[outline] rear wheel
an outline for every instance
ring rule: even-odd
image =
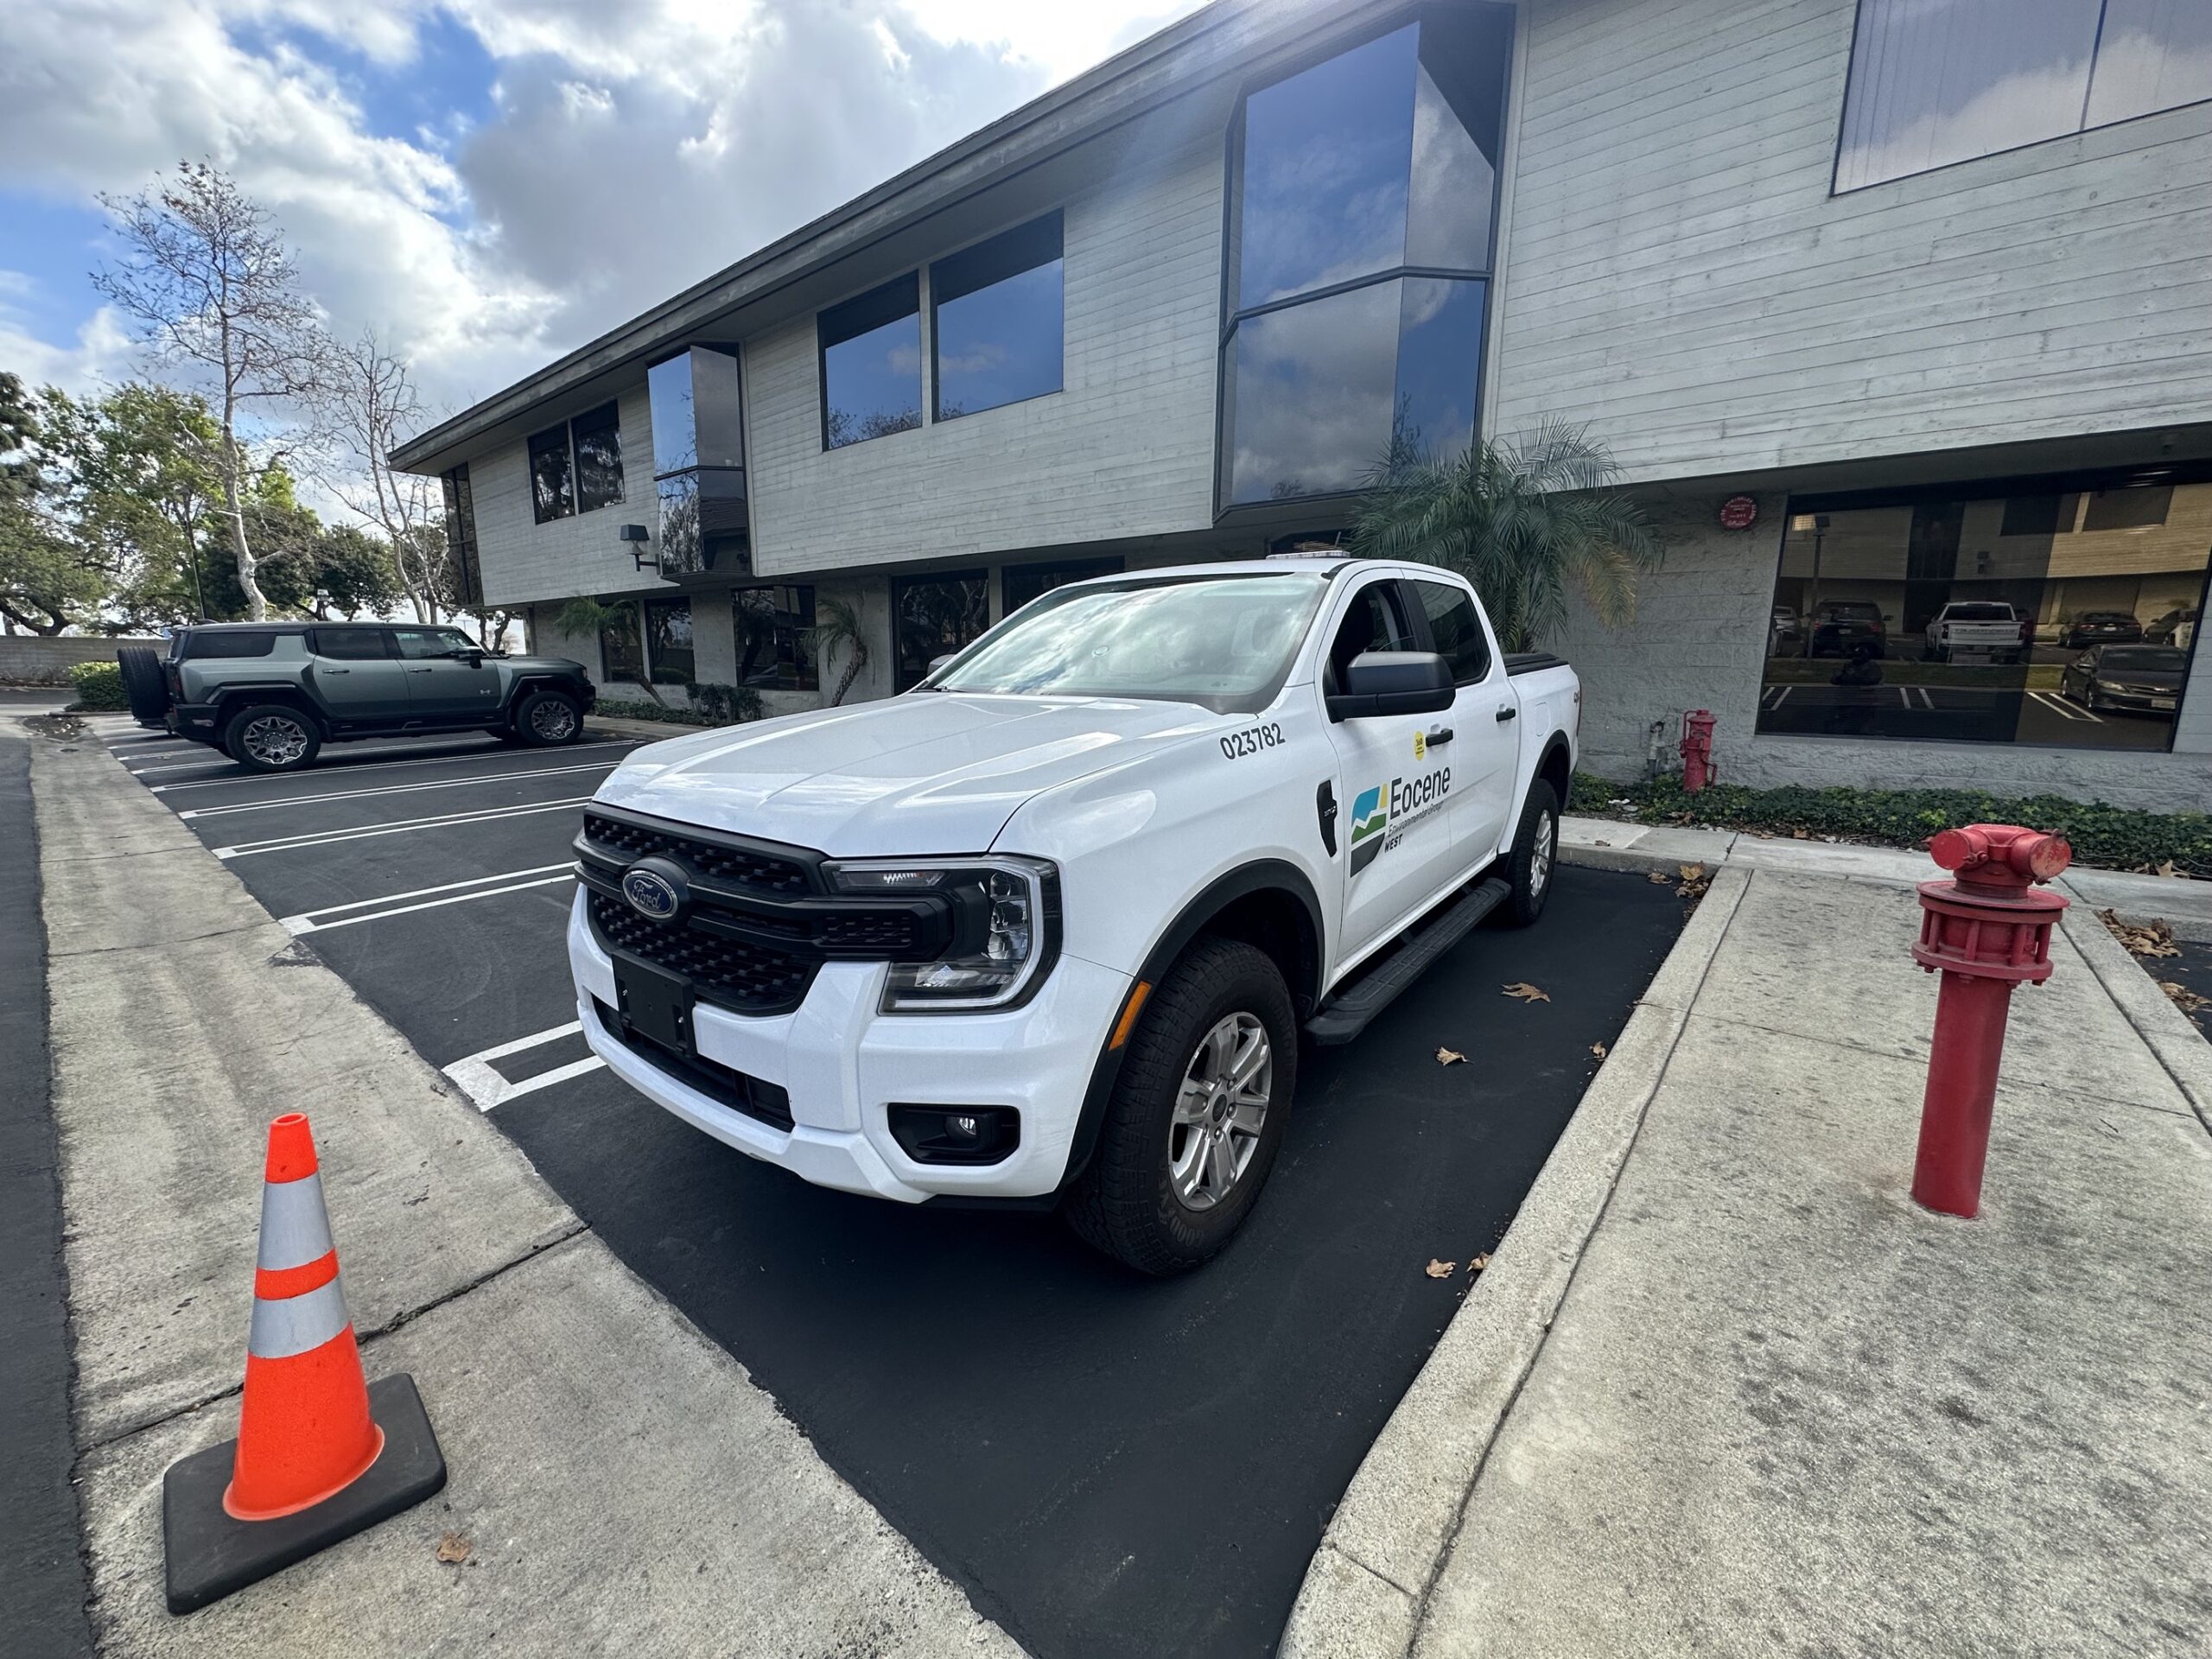
[[[320,737],[312,721],[297,709],[285,705],[255,705],[245,708],[232,718],[226,728],[225,748],[238,764],[256,772],[282,772],[301,768],[311,763],[320,750]]]
[[[1533,924],[1541,915],[1548,899],[1557,861],[1560,822],[1560,804],[1553,786],[1541,779],[1532,781],[1508,861],[1506,874],[1511,891],[1500,912],[1510,925],[1524,926]]]
[[[1254,946],[1233,939],[1205,938],[1194,944],[1149,997],[1123,1062],[1090,1162],[1071,1191],[1065,1214],[1085,1240],[1141,1272],[1163,1276],[1194,1268],[1222,1249],[1248,1217],[1273,1166],[1296,1082],[1297,1034],[1289,992],[1275,963]]]
[[[117,655],[123,686],[130,714],[139,725],[164,729],[170,700],[162,658],[156,651],[144,646],[119,646]]]
[[[516,706],[511,728],[514,741],[529,747],[556,747],[575,742],[582,731],[582,713],[575,699],[557,691],[537,690],[526,693]]]

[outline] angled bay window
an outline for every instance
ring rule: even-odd
[[[473,494],[468,467],[465,462],[441,474],[444,511],[443,526],[454,585],[459,602],[466,606],[482,603],[481,574],[473,506]]]
[[[2212,98],[2212,7],[2199,0],[1860,0],[1833,189],[1840,193]]]
[[[1445,457],[1464,450],[1474,435],[1493,237],[1497,170],[1513,21],[1510,8],[1480,5],[1421,11],[1413,22],[1247,95],[1232,133],[1220,495],[1223,508],[1348,492],[1402,446]]]
[[[648,384],[660,525],[659,564],[664,575],[749,569],[749,527],[743,453],[741,385],[735,347],[701,344],[649,367]]]
[[[922,424],[921,356],[918,273],[911,273],[817,315],[817,335],[821,362],[824,449],[917,429]]]
[[[945,420],[1058,391],[1063,388],[1063,237],[1061,215],[1057,212],[933,264],[931,270],[937,420]]]

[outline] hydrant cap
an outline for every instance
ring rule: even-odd
[[[2013,826],[1977,824],[1942,831],[1929,841],[1929,857],[1941,868],[1956,872],[1984,872],[2000,880],[2007,876],[2023,881],[2050,881],[2070,865],[2071,847],[2063,838]]]

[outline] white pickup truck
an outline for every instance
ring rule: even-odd
[[[2024,659],[2032,634],[2031,624],[2007,601],[1977,601],[1948,602],[1926,624],[1923,659],[1944,662],[2017,664]]]
[[[1299,556],[1147,571],[1057,588],[999,624],[905,696],[660,741],[626,760],[585,810],[568,946],[584,1033],[611,1070],[658,1104],[730,1146],[823,1185],[899,1200],[1062,1205],[1084,1236],[1143,1272],[1177,1272],[1219,1250],[1250,1210],[1281,1145],[1304,1039],[1344,1043],[1488,912],[1528,925],[1544,907],[1579,736],[1580,683],[1556,658],[1503,656],[1474,592],[1456,575],[1419,565]]]

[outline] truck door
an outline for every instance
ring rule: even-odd
[[[488,717],[498,707],[499,677],[498,669],[484,660],[464,634],[451,628],[398,627],[393,631],[406,673],[410,720],[431,722],[448,722]]]
[[[1416,579],[1410,582],[1430,637],[1428,646],[1452,664],[1458,690],[1449,715],[1432,717],[1427,727],[1428,748],[1453,765],[1453,778],[1449,805],[1455,848],[1470,868],[1495,852],[1511,828],[1522,734],[1517,698],[1470,593],[1452,584]]]
[[[1340,963],[1391,935],[1452,879],[1457,867],[1446,808],[1458,782],[1448,747],[1442,757],[1427,757],[1425,735],[1435,715],[1395,715],[1336,721],[1326,725],[1338,766],[1338,799],[1343,803]],[[1344,669],[1363,652],[1420,650],[1407,583],[1380,574],[1358,583],[1338,600],[1322,671],[1322,694],[1338,689]]]
[[[314,660],[310,670],[315,690],[335,722],[370,724],[396,723],[406,718],[409,704],[406,677],[387,627],[351,626],[315,628],[309,640]]]

